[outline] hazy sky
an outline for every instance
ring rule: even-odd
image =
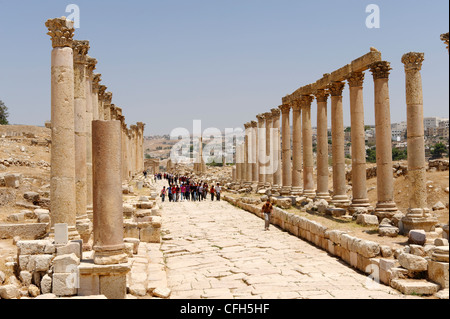
[[[80,27],[75,32],[75,39],[91,41],[89,55],[98,59],[96,72],[102,74],[102,82],[113,94],[113,103],[122,108],[128,126],[142,120],[146,124],[145,135],[168,134],[175,128],[182,127],[192,131],[193,120],[202,120],[202,128],[215,127],[221,129],[239,127],[245,122],[256,119],[256,115],[280,105],[282,97],[295,91],[298,87],[311,83],[368,52],[372,46],[381,51],[383,59],[391,62],[392,69],[390,78],[391,122],[406,121],[404,71],[401,56],[410,51],[426,53],[422,71],[424,98],[424,116],[449,117],[449,54],[439,35],[449,31],[449,2],[445,0],[422,1],[336,0],[303,1],[299,0],[225,0],[93,1],[75,0],[71,1],[8,1],[0,0],[0,98],[8,106],[11,124],[44,125],[45,121],[50,120],[50,62],[51,42],[44,24],[47,19],[69,15],[65,6],[76,3],[80,10]],[[372,73],[366,71],[364,95],[366,124],[374,124]],[[366,28],[366,7],[371,3],[380,7],[380,28]],[[350,122],[347,85],[344,94],[344,121],[347,126]],[[316,121],[315,102],[313,102],[312,121]]]

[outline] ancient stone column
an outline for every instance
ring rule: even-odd
[[[292,144],[292,182],[291,195],[300,195],[303,191],[301,183],[302,167],[302,149],[301,126],[301,109],[300,104],[298,100],[292,100],[291,105],[293,112],[293,121]]]
[[[252,184],[257,184],[258,182],[258,166],[257,159],[258,161],[257,152],[257,123],[256,121],[252,121],[250,122],[251,126],[251,133],[252,139],[251,148],[251,152],[252,158],[251,156],[252,163],[251,161],[252,169],[252,179],[251,177]]]
[[[303,196],[310,198],[314,198],[316,194],[314,183],[313,170],[314,166],[312,139],[311,110],[311,104],[313,97],[309,95],[302,95],[300,101],[302,116],[302,129],[303,151]]]
[[[333,171],[333,194],[331,203],[338,207],[347,207],[350,202],[346,190],[345,167],[345,152],[344,145],[345,141],[344,136],[343,113],[342,94],[345,84],[342,82],[333,82],[329,87],[331,98],[332,136],[332,149]]]
[[[442,34],[440,35],[440,39],[443,41],[446,46],[446,47],[449,52],[449,33],[447,32],[448,33]]]
[[[390,68],[390,63],[385,61],[379,61],[370,65],[370,69],[373,75],[374,80],[375,100],[375,120],[376,142],[377,176],[377,195],[376,212],[389,213],[393,214],[397,209],[394,199],[393,190],[392,152],[391,133],[390,108],[389,91],[388,81]]]
[[[291,191],[292,180],[292,176],[291,174],[292,170],[291,165],[291,144],[290,140],[291,132],[289,120],[290,114],[290,105],[284,104],[278,107],[280,108],[282,115],[282,176],[282,187],[280,191],[281,195],[289,195]]]
[[[122,160],[121,158],[122,164],[122,181],[124,181],[128,180],[128,155],[127,148],[128,150],[127,142],[128,138],[127,133],[127,126],[125,120],[125,118],[122,114],[119,119],[121,123],[121,135],[122,155]]]
[[[407,113],[407,135],[408,173],[406,176],[410,186],[409,193],[409,207],[406,215],[402,220],[406,235],[411,229],[422,229],[426,231],[432,231],[438,220],[430,214],[430,210],[427,206],[426,169],[424,138],[423,109],[423,104],[422,81],[420,72],[424,58],[424,53],[411,52],[404,55],[401,60],[405,68],[405,78]]]
[[[241,184],[242,186],[246,184],[247,180],[246,181],[247,175],[247,167],[246,163],[245,146],[245,142],[244,142],[240,145],[241,163]]]
[[[257,189],[264,188],[265,184],[266,160],[266,139],[265,118],[265,114],[259,114],[256,116],[258,120],[258,162],[258,184]]]
[[[108,264],[115,264],[127,262],[127,255],[124,251],[125,246],[123,240],[122,182],[120,173],[121,167],[121,134],[120,121],[103,121],[97,120],[92,123],[93,150],[94,184],[94,263],[103,265]]]
[[[360,207],[368,207],[370,205],[367,193],[366,178],[366,158],[365,139],[364,116],[363,93],[363,89],[364,73],[360,72],[354,72],[347,78],[349,86],[350,96],[351,133],[352,167],[352,201],[349,209],[354,209]]]
[[[99,85],[98,100],[98,119],[100,120],[104,120],[105,118],[104,105],[105,95],[107,87],[104,85]]]
[[[73,52],[72,47],[74,31],[73,22],[63,17],[48,20],[45,24],[49,30],[47,34],[51,36],[53,50],[51,54],[51,136],[52,140],[51,159],[50,195],[51,233],[54,234],[54,225],[58,223],[67,223],[69,232],[69,239],[80,238],[76,228],[76,202],[75,179],[75,150],[74,127],[74,83]]]
[[[103,102],[103,108],[104,120],[111,120],[111,109],[112,95],[114,95],[110,92],[106,92],[104,93]]]
[[[99,87],[101,79],[101,74],[93,74],[92,83],[91,99],[93,115],[93,120],[98,120],[99,118],[99,100],[98,102]]]
[[[87,108],[86,89],[85,76],[86,78],[87,53],[89,49],[89,41],[80,41],[76,40],[73,42],[74,62],[74,98],[75,120],[75,151],[76,191],[77,218],[81,219],[86,217],[87,199],[87,135],[86,128],[87,116],[86,112]]]
[[[266,188],[271,188],[271,187],[273,183],[273,175],[274,169],[272,159],[273,150],[272,127],[272,113],[270,112],[266,112],[265,114],[264,112],[265,120],[265,133],[266,140],[265,138],[266,146],[266,153],[267,163],[265,166],[265,184],[264,184]]]
[[[138,168],[139,172],[143,172],[144,170],[144,134],[145,124],[142,122],[137,122],[138,134]]]
[[[251,153],[251,131],[250,133],[251,128],[250,123],[245,123],[244,126],[245,130],[244,143],[244,160],[245,170],[244,183],[248,185],[252,184],[251,183],[252,177],[252,173],[251,156],[250,151]]]
[[[86,85],[86,156],[87,178],[87,196],[86,200],[88,209],[92,209],[93,201],[92,161],[92,122],[94,118],[94,107],[92,95],[93,95],[94,77],[93,70],[94,72],[97,62],[96,58],[87,57],[86,72],[86,77],[85,81]]]
[[[273,128],[272,132],[273,134],[273,148],[272,161],[274,169],[273,177],[273,181],[272,192],[276,193],[280,193],[281,189],[282,181],[281,156],[281,144],[280,121],[280,116],[281,112],[279,108],[275,108],[271,110],[273,120],[272,124]]]
[[[328,131],[327,108],[327,99],[329,95],[328,90],[322,89],[316,91],[315,96],[317,100],[317,170],[317,187],[316,198],[331,201],[331,197],[329,193],[328,182],[329,184],[328,155]]]
[[[240,183],[242,181],[241,170],[241,159],[240,148],[240,144],[236,144],[235,148],[236,162],[236,182]]]

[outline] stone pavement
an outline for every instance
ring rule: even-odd
[[[163,203],[162,228],[163,240],[161,247],[166,262],[168,287],[172,290],[170,298],[197,299],[201,298],[240,299],[256,298],[275,299],[307,298],[312,299],[391,299],[420,298],[416,296],[405,296],[388,286],[376,284],[365,275],[357,272],[320,249],[271,225],[269,232],[264,230],[264,221],[254,215],[235,207],[224,201],[212,201],[208,200],[201,202],[181,202],[173,203],[167,202]]]

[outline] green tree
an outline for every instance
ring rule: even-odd
[[[7,119],[9,115],[7,106],[6,106],[2,100],[0,100],[0,125],[7,125],[9,124],[8,119]]]
[[[431,154],[433,159],[442,158],[444,153],[446,153],[448,152],[447,148],[443,143],[439,142],[440,143],[436,143],[431,149]]]
[[[399,149],[394,147],[393,149],[392,147],[392,160],[395,161],[403,160],[407,159],[407,151],[406,149],[402,150]]]
[[[376,163],[376,149],[374,148],[368,148],[366,152],[366,158],[367,162],[372,163]]]

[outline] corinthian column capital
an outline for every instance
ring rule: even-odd
[[[347,78],[348,83],[350,87],[361,87],[363,86],[364,78],[364,73],[362,72],[352,72]]]
[[[440,38],[445,44],[448,51],[449,49],[449,34],[448,32],[444,34],[442,34],[441,33]]]
[[[74,62],[76,64],[87,64],[87,54],[90,48],[89,41],[85,40],[74,40],[72,43]]]
[[[327,102],[328,97],[330,93],[329,92],[328,90],[324,89],[320,89],[316,91],[315,94],[314,94],[317,100],[317,102]]]
[[[342,94],[345,84],[344,82],[336,81],[335,81],[330,84],[327,87],[329,91],[331,96],[342,96]]]
[[[74,22],[70,20],[66,19],[66,17],[62,17],[60,18],[56,18],[47,20],[45,24],[49,31],[47,34],[50,35],[52,42],[52,48],[63,47],[72,47],[74,32],[75,31],[74,26]]]
[[[424,53],[412,52],[410,52],[403,55],[401,61],[404,65],[405,69],[405,71],[414,70],[420,71],[424,60]]]
[[[289,104],[283,104],[279,106],[280,111],[281,109],[282,114],[289,114],[291,107]]]
[[[385,78],[385,79],[389,78],[390,71],[393,69],[390,67],[390,63],[386,61],[379,61],[372,63],[369,67],[371,72],[372,72],[374,80]]]

